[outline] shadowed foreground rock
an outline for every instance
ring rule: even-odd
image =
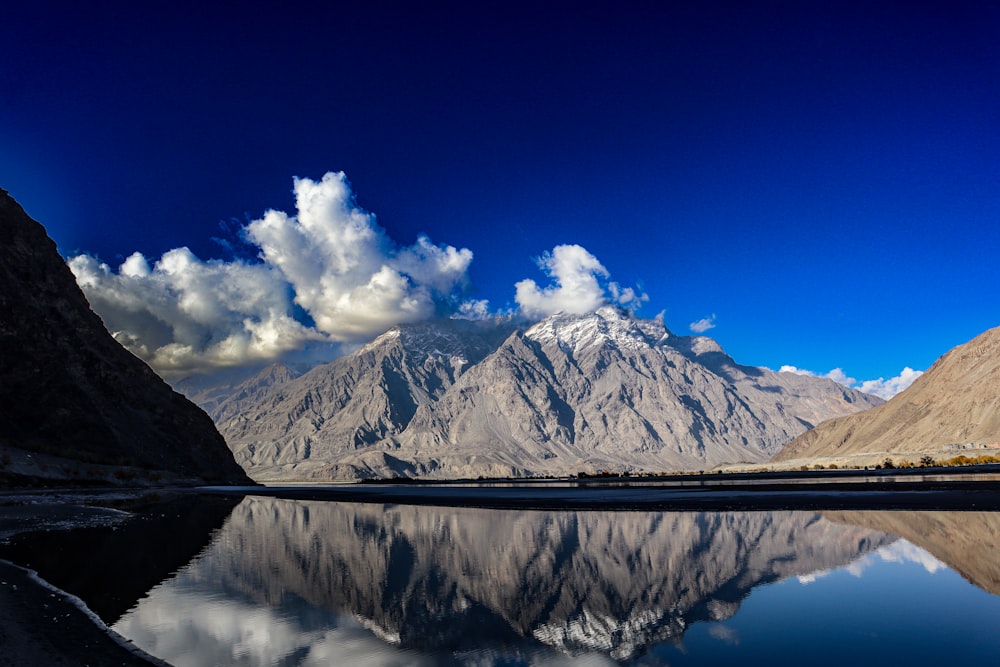
[[[0,189],[0,456],[0,481],[13,485],[29,477],[79,481],[102,480],[240,483],[248,482],[209,416],[171,388],[146,365],[114,340],[88,303],[54,244],[40,224],[30,218],[6,192]]]

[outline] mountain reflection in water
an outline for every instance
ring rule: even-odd
[[[1000,595],[1000,513],[993,512],[903,511],[824,511],[822,516],[839,523],[865,527],[894,534],[924,549],[980,588],[995,595]]]
[[[502,656],[527,664],[584,655],[622,661],[642,654],[653,644],[678,640],[693,622],[730,618],[753,587],[792,576],[801,576],[842,566],[897,539],[877,530],[838,523],[808,512],[657,513],[635,512],[531,512],[339,503],[246,497],[198,558],[153,590],[113,626],[142,648],[176,665],[233,664],[347,664],[366,656],[381,664],[462,662],[459,655]]]

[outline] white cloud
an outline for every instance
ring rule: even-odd
[[[442,247],[434,245],[426,235],[419,235],[416,245],[400,250],[394,261],[394,265],[402,272],[410,276],[419,284],[427,285],[441,293],[448,293],[457,285],[467,283],[467,270],[473,258],[473,252],[467,249],[458,250],[451,246]]]
[[[152,265],[138,252],[128,257],[116,271],[88,254],[67,260],[87,298],[119,341],[165,375],[269,361],[314,342],[351,344],[368,339],[395,324],[430,318],[467,283],[467,270],[473,258],[471,250],[435,245],[424,235],[413,246],[399,248],[376,222],[373,215],[357,207],[344,173],[327,173],[320,181],[294,179],[297,215],[271,210],[243,230],[247,240],[259,248],[259,262],[202,260],[185,247],[168,251]],[[296,304],[308,315],[296,316]]]
[[[609,282],[607,287],[613,301],[618,304],[634,310],[638,308],[641,304],[649,301],[649,295],[643,292],[637,292],[635,288],[629,287],[622,288],[617,282]]]
[[[833,369],[824,375],[826,377],[846,387],[854,387],[857,383],[857,379],[847,376],[845,372],[840,367]]]
[[[592,311],[608,302],[609,298],[620,305],[635,307],[648,300],[648,295],[636,292],[634,288],[623,288],[615,282],[605,282],[611,275],[595,256],[579,245],[560,245],[538,258],[537,264],[554,283],[541,289],[533,279],[525,279],[515,284],[515,300],[525,316],[532,317],[543,317],[560,312],[572,314],[584,314]]]
[[[918,564],[927,572],[931,574],[948,569],[948,566],[927,551],[911,543],[904,539],[900,539],[893,543],[878,549],[877,554],[884,562],[903,563],[909,562]]]
[[[246,231],[247,237],[261,248],[261,258],[282,273],[293,288],[296,302],[310,314],[318,329],[338,341],[352,341],[378,334],[394,324],[422,320],[434,315],[436,298],[447,294],[466,281],[466,272],[473,257],[471,250],[436,246],[425,236],[421,236],[413,247],[399,249],[376,223],[374,216],[357,207],[343,173],[328,173],[318,182],[307,179],[295,179],[297,216],[293,217],[277,211],[268,211],[262,219],[251,222]]]
[[[204,592],[190,582],[191,572],[183,572],[178,576],[162,583],[113,624],[112,629],[143,650],[176,665],[202,665],[225,664],[256,665],[292,664],[307,666],[348,665],[388,667],[437,664],[431,656],[414,649],[402,649],[379,637],[377,626],[360,617],[318,608],[305,615],[294,613],[288,609],[252,604],[236,595],[227,596],[219,591]]]
[[[493,315],[490,310],[488,300],[483,299],[481,300],[469,300],[461,303],[456,313],[451,316],[456,319],[477,320],[487,319]]]
[[[266,265],[237,262],[203,262],[185,247],[167,252],[151,269],[143,256],[136,253],[129,257],[116,273],[106,264],[86,255],[70,258],[69,265],[94,308],[103,318],[107,327],[120,342],[161,371],[187,371],[202,365],[221,367],[271,359],[324,336],[292,318],[290,297],[286,284]]]
[[[119,271],[123,275],[134,278],[142,278],[150,275],[151,270],[147,261],[141,253],[136,252],[129,256],[120,267]]]
[[[779,372],[784,372],[815,377],[823,377],[831,379],[846,387],[857,389],[866,393],[888,400],[910,386],[924,372],[915,370],[907,366],[901,372],[898,376],[889,379],[879,378],[875,380],[858,381],[857,379],[847,376],[841,368],[835,368],[827,373],[822,374],[788,365],[780,366]]]
[[[562,311],[573,314],[583,314],[594,310],[606,302],[605,291],[598,281],[598,277],[609,278],[608,270],[590,253],[580,245],[560,245],[555,247],[551,253],[547,252],[537,259],[537,265],[556,283],[543,289],[538,287],[534,280],[526,279],[516,283],[515,300],[528,317],[542,317]]]
[[[690,330],[694,333],[700,334],[711,329],[715,328],[716,313],[712,315],[693,322],[689,326]]]
[[[879,378],[875,380],[870,380],[862,382],[860,386],[860,390],[880,397],[887,400],[906,389],[919,377],[924,373],[921,371],[915,370],[907,366],[902,370],[900,374],[892,378],[887,379]]]

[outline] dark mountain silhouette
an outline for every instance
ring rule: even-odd
[[[38,477],[65,480],[147,480],[244,483],[248,481],[207,414],[172,389],[145,364],[115,341],[95,314],[44,228],[30,217],[6,191],[0,190],[0,451],[0,474],[5,482],[14,484]]]

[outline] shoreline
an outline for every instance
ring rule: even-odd
[[[167,663],[142,651],[117,634],[78,597],[49,582],[30,568],[0,557],[0,667],[31,665],[62,667],[90,666],[171,667]],[[186,492],[183,488],[135,488],[79,486],[48,489],[35,487],[0,490],[0,542],[21,534],[52,532],[91,527],[117,527],[129,521],[131,513],[123,509],[171,494]]]
[[[791,510],[812,511],[852,509],[900,510],[1000,511],[1000,477],[995,468],[982,472],[944,473],[939,470],[893,474],[889,471],[757,474],[710,474],[656,479],[627,477],[550,480],[467,480],[305,485],[139,489],[12,490],[0,494],[0,520],[0,536],[39,531],[57,531],[80,525],[113,525],[129,519],[119,507],[150,492],[157,494],[205,494],[219,496],[270,496],[278,498],[343,502],[455,506],[495,509],[591,511],[755,511]],[[116,634],[79,599],[44,580],[32,570],[0,558],[0,665],[40,664],[57,666],[110,665],[170,667],[167,663],[145,653]]]
[[[742,474],[720,474],[659,478],[614,477],[552,480],[494,480],[410,481],[390,480],[384,482],[276,485],[260,487],[203,487],[202,492],[217,495],[251,495],[303,500],[476,507],[492,509],[686,511],[749,511],[798,510],[811,511],[853,509],[876,510],[905,510],[1000,511],[1000,476],[994,468],[987,471],[946,474],[937,471],[896,473],[892,471],[858,472],[837,471],[800,473]]]
[[[85,665],[120,665],[130,667],[170,667],[167,663],[147,654],[130,644],[105,625],[76,597],[51,585],[31,570],[0,558],[0,665],[50,665],[55,667]]]

